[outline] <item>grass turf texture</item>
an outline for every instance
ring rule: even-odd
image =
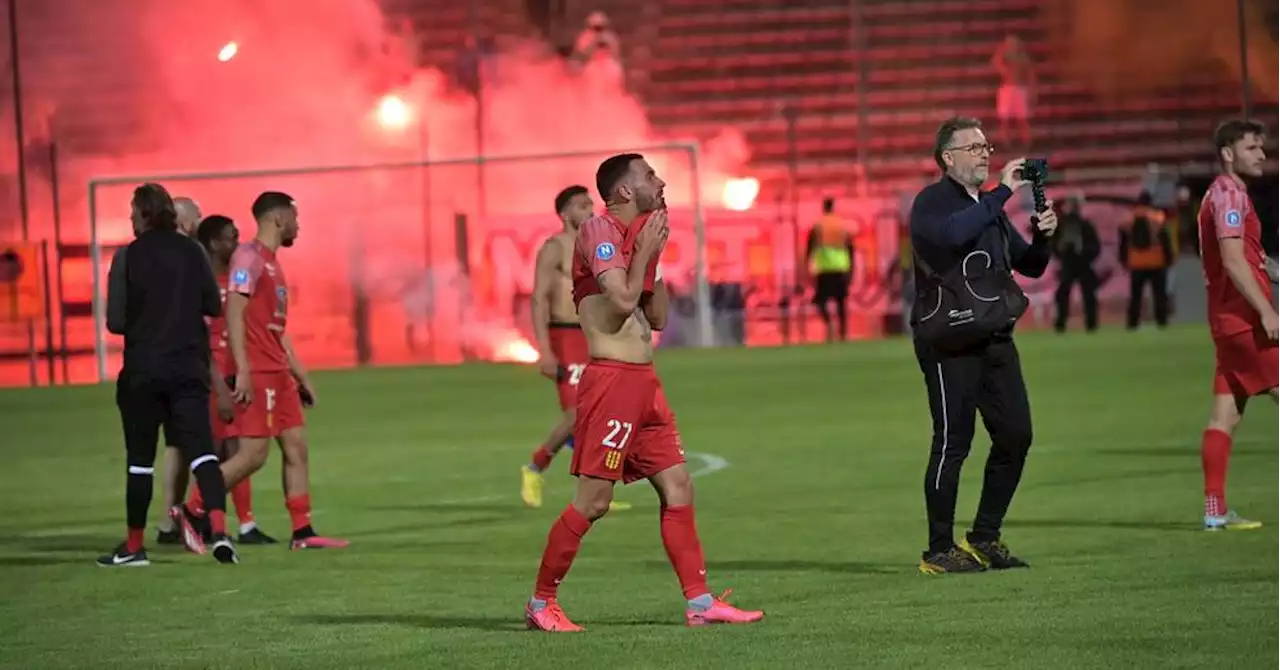
[[[553,387],[528,368],[505,366],[376,370],[318,375],[319,407],[309,414],[316,527],[354,542],[349,550],[290,553],[283,547],[241,547],[242,565],[228,567],[166,547],[150,546],[151,568],[100,570],[91,561],[123,538],[124,455],[110,386],[0,392],[5,435],[0,485],[0,667],[522,668],[611,667],[926,667],[1275,667],[1277,643],[1277,410],[1268,399],[1255,400],[1238,435],[1228,482],[1231,506],[1268,524],[1261,531],[1211,534],[1199,530],[1202,505],[1198,442],[1208,408],[1213,352],[1202,327],[1166,331],[1019,338],[1035,416],[1035,445],[1005,530],[1011,547],[1034,565],[1033,570],[926,578],[915,570],[925,538],[921,489],[930,433],[923,383],[907,342],[901,340],[786,349],[661,352],[660,367],[689,452],[714,453],[731,466],[697,479],[699,523],[713,588],[734,587],[734,602],[768,612],[761,625],[688,630],[682,627],[683,601],[660,544],[655,497],[644,483],[619,491],[637,506],[595,525],[561,591],[561,602],[587,634],[554,636],[523,632],[522,615],[549,525],[572,494],[566,451],[553,465],[542,510],[523,509],[518,499],[518,469],[554,419]],[[253,484],[256,513],[264,530],[288,538],[275,455]],[[962,482],[957,533],[973,518],[988,443],[980,428]],[[151,519],[161,515],[158,484]]]

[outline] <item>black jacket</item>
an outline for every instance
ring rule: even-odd
[[[1058,228],[1049,246],[1053,256],[1060,260],[1060,271],[1078,274],[1092,272],[1092,264],[1100,254],[1101,244],[1096,228],[1091,221],[1076,214],[1060,215]]]
[[[107,324],[109,332],[124,335],[124,369],[140,372],[208,375],[209,354],[208,332],[205,317],[221,316],[221,295],[205,253],[198,243],[170,229],[144,232],[128,246],[119,250],[113,259],[108,279]]]
[[[939,275],[943,275],[953,268],[970,252],[981,249],[990,254],[994,267],[1012,270],[1029,277],[1038,278],[1044,274],[1050,259],[1047,238],[1037,231],[1029,242],[1012,226],[1003,208],[1013,191],[1003,185],[982,194],[976,202],[961,184],[946,175],[938,181],[924,188],[915,198],[910,213],[910,232],[914,253]],[[927,277],[916,262],[915,276],[919,287]],[[1006,267],[1002,229],[1008,240],[1009,263]]]

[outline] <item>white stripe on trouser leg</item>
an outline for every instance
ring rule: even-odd
[[[940,480],[943,468],[948,442],[949,421],[947,411],[947,404],[944,380],[940,361],[937,365],[937,374],[943,425],[942,430],[943,435],[940,458],[935,477],[935,491],[940,488]]]
[[[128,466],[128,473],[132,475],[144,475],[151,476],[154,472],[154,467],[140,466],[132,466]]]
[[[192,461],[190,468],[193,473],[200,465],[211,461],[217,464],[218,460],[218,456],[211,454],[207,454]]]

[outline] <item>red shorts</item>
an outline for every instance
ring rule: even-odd
[[[549,335],[552,352],[558,362],[560,368],[556,383],[561,409],[565,410],[575,406],[576,390],[589,358],[588,347],[584,333],[578,324],[552,323],[549,329]]]
[[[1268,340],[1264,333],[1256,329],[1214,339],[1216,354],[1216,363],[1213,392],[1217,395],[1233,395],[1237,397],[1248,397],[1260,394],[1277,387],[1280,365],[1277,343]]]
[[[305,425],[303,409],[297,383],[288,371],[279,372],[251,373],[253,392],[252,401],[247,405],[237,405],[235,422],[238,429],[238,436],[252,438],[278,437],[283,431]]]
[[[238,421],[237,417],[233,416],[233,420],[229,423],[225,422],[219,417],[217,403],[217,393],[211,390],[210,397],[210,413],[213,438],[215,443],[235,438],[239,436]]]
[[[577,389],[577,417],[574,433],[574,448],[570,471],[575,476],[582,475],[628,483],[650,477],[685,461],[675,420],[653,366],[592,359],[584,371]]]

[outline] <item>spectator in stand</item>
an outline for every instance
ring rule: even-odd
[[[586,25],[576,39],[572,60],[585,71],[598,70],[608,80],[621,83],[623,79],[622,57],[619,37],[612,28],[606,14],[600,11],[594,11],[587,17]]]
[[[455,77],[460,87],[474,96],[478,94],[485,81],[490,81],[494,73],[493,58],[495,51],[492,39],[485,37],[477,38],[473,33],[468,33],[464,38],[463,48],[457,54]]]
[[[1011,126],[1016,126],[1020,142],[1015,148],[1014,154],[1025,153],[1031,149],[1031,108],[1034,102],[1036,80],[1033,62],[1021,40],[1010,34],[997,49],[990,62],[1002,81],[997,93],[996,111],[1001,141],[1012,142]]]

